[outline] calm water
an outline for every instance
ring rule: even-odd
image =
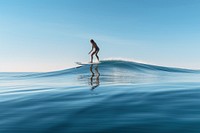
[[[44,73],[0,73],[0,133],[49,133],[53,132],[58,133],[106,133],[111,132],[128,133],[175,133],[179,132],[184,133],[200,133],[200,71],[163,67],[124,61],[103,61],[97,65],[86,65],[79,67],[60,71]]]

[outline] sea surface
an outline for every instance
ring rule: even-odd
[[[196,133],[200,133],[200,71],[196,70],[185,69],[157,66],[121,60],[105,60],[98,64],[78,66],[74,68],[59,71],[38,73],[0,73],[0,133],[111,133]]]

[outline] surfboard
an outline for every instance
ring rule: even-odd
[[[81,65],[86,65],[99,64],[101,62],[92,62],[94,63],[86,62],[75,62],[76,64]]]

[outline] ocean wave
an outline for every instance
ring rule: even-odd
[[[0,73],[0,104],[1,108],[0,113],[1,122],[0,123],[1,127],[0,132],[49,132],[53,131],[62,132],[137,132],[146,132],[151,131],[156,133],[161,131],[172,132],[180,131],[181,132],[190,132],[199,133],[200,129],[198,128],[200,121],[198,117],[200,114],[199,102],[200,90],[199,71],[187,69],[174,68],[147,64],[123,60],[102,60],[99,64],[91,65],[84,65],[65,70],[42,73]]]
[[[129,69],[135,71],[133,70],[148,71],[160,71],[167,72],[188,73],[195,73],[200,71],[196,70],[180,68],[170,67],[164,66],[154,65],[143,63],[133,61],[129,60],[124,60],[120,59],[118,60],[104,60],[102,61],[102,65],[104,64],[108,66],[115,67],[124,68]]]
[[[115,85],[134,84],[149,83],[147,84],[153,83],[180,82],[185,81],[190,82],[197,81],[199,76],[200,72],[196,70],[177,68],[173,68],[169,67],[159,66],[136,62],[123,60],[102,60],[100,63],[91,65],[93,64],[80,65],[73,68],[57,71],[37,73],[26,73],[18,74],[13,76],[9,76],[8,80],[17,80],[17,84],[23,82],[27,83],[30,82],[40,83],[57,84],[58,81],[64,84],[84,85],[93,84],[94,88],[100,85]],[[19,80],[23,80],[21,81],[19,82]]]
[[[161,73],[165,72],[170,73],[199,73],[199,71],[197,70],[186,69],[180,68],[167,67],[163,66],[159,66],[148,64],[135,62],[131,61],[121,60],[103,60],[98,64],[90,65],[92,64],[81,65],[73,68],[57,71],[48,72],[31,74],[22,75],[21,77],[49,77],[60,76],[64,76],[70,74],[76,74],[87,73],[91,66],[97,66],[101,73],[109,73],[115,71],[116,73],[120,73],[120,72],[124,73],[125,71],[131,73],[129,72],[146,73]]]

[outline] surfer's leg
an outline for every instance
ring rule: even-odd
[[[97,55],[99,51],[98,49],[95,53],[95,55],[98,61],[99,61],[99,56]]]
[[[91,63],[93,63],[93,55],[95,54],[95,50],[91,55]]]

